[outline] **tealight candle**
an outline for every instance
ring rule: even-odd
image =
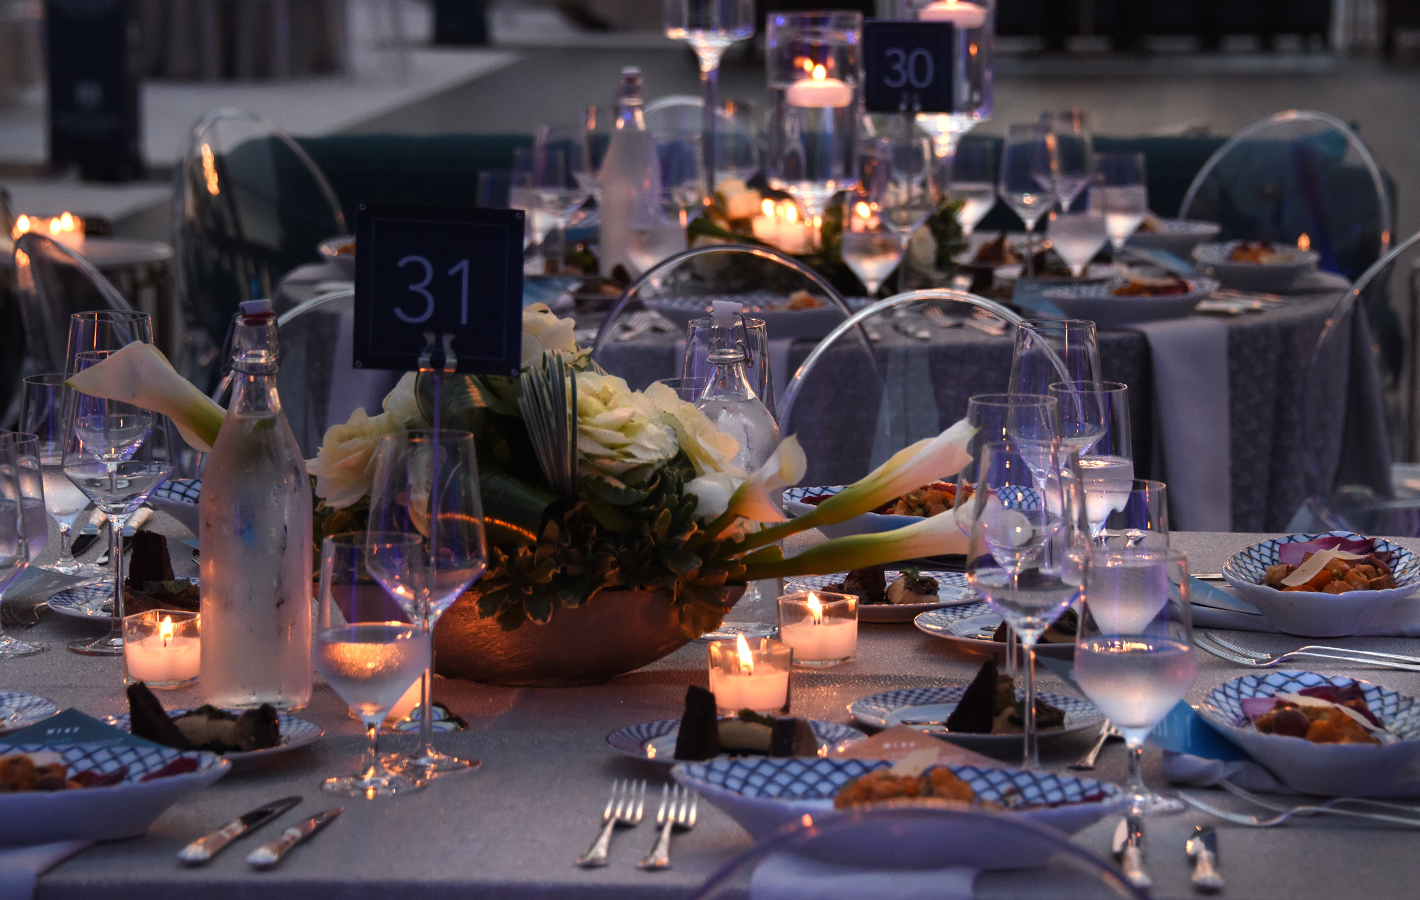
[[[763,214],[751,220],[752,231],[757,239],[791,255],[797,255],[809,252],[813,244],[814,229],[812,223],[800,216],[796,204],[790,200],[776,204],[773,200],[765,199],[761,207]]]
[[[51,218],[23,215],[17,216],[12,232],[12,237],[17,239],[23,234],[31,231],[47,235],[57,242],[77,252],[84,251],[85,234],[83,220],[67,211]]]
[[[794,649],[794,664],[819,667],[835,665],[852,659],[856,652],[858,623],[857,618],[858,597],[853,595],[819,592],[797,592],[778,597],[780,640]]]
[[[123,622],[125,667],[127,682],[142,681],[152,688],[174,688],[190,684],[197,679],[200,667],[200,617],[199,613],[171,610],[151,610],[125,617]]]
[[[988,11],[984,6],[964,0],[937,0],[919,11],[918,20],[925,21],[948,22],[961,29],[975,29],[984,26]]]
[[[748,709],[763,713],[778,711],[787,713],[789,702],[789,678],[793,652],[783,643],[764,638],[752,647],[741,634],[733,642],[727,640],[712,642],[709,647],[709,686],[720,709],[731,712]]]
[[[850,105],[853,100],[853,89],[841,79],[827,77],[825,66],[815,65],[808,78],[802,78],[795,81],[786,89],[785,102],[792,106],[807,108],[841,108]]]

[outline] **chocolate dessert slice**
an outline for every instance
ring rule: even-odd
[[[195,747],[168,716],[160,702],[148,687],[141,681],[128,686],[126,692],[130,708],[130,732],[134,735],[162,745],[182,750],[191,750]]]
[[[713,693],[696,685],[690,685],[687,689],[684,712],[681,719],[673,758],[692,761],[711,759],[720,753],[720,743],[716,701]]]
[[[948,732],[972,734],[990,734],[995,717],[995,709],[998,690],[997,662],[994,656],[985,662],[948,718],[946,724]]]

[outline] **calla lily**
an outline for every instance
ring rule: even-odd
[[[738,519],[760,522],[779,522],[792,527],[776,499],[782,497],[783,490],[798,483],[804,476],[807,465],[806,456],[795,435],[782,440],[769,459],[735,488],[724,506],[724,512],[705,526],[705,533],[712,536],[721,535]],[[697,513],[702,509],[712,511],[718,508],[718,497],[725,484],[724,478],[704,476],[687,483],[685,493],[695,493],[700,503]],[[702,497],[698,490],[707,492]]]
[[[128,403],[168,416],[189,445],[202,452],[211,452],[225,415],[224,410],[179,374],[161,352],[151,344],[134,342],[71,377],[67,383],[72,388],[90,396]]]
[[[761,562],[751,559],[748,564],[745,579],[752,580],[849,570],[920,557],[948,554],[964,554],[967,549],[967,539],[957,526],[953,509],[892,531],[853,535],[817,544],[795,557]]]

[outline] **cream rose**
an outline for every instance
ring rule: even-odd
[[[719,184],[718,188],[726,215],[731,220],[752,219],[760,214],[762,205],[762,195],[756,190],[748,188],[743,182],[735,179],[727,179]]]
[[[739,443],[734,437],[719,430],[704,413],[692,404],[681,399],[673,389],[659,382],[652,385],[644,392],[658,410],[661,422],[673,429],[680,448],[685,451],[695,468],[698,477],[713,473],[730,473],[742,480],[745,473],[731,462],[739,452]]]
[[[404,425],[387,413],[370,418],[362,408],[357,408],[346,423],[334,425],[326,433],[315,458],[307,461],[308,472],[316,477],[316,493],[332,508],[345,508],[357,502],[371,490],[374,473],[374,454],[379,442],[385,435],[402,431]]]
[[[574,334],[575,320],[558,318],[545,303],[537,303],[523,310],[521,364],[524,368],[540,361],[544,352],[554,351],[576,354],[578,350]]]
[[[383,401],[383,409],[392,421],[402,424],[406,428],[417,428],[428,427],[428,423],[421,410],[416,395],[417,373],[406,373]]]
[[[672,459],[677,449],[674,430],[663,423],[655,404],[644,394],[631,391],[626,382],[619,377],[593,372],[581,372],[577,376],[578,449],[583,474],[599,474],[621,483],[638,483],[653,467]]]

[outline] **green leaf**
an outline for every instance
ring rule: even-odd
[[[490,541],[499,545],[535,543],[549,509],[559,498],[550,492],[513,476],[495,466],[483,465],[479,474],[485,522]]]
[[[599,474],[582,476],[580,482],[584,491],[589,491],[605,502],[620,506],[628,506],[645,500],[650,494],[654,486],[633,487]]]

